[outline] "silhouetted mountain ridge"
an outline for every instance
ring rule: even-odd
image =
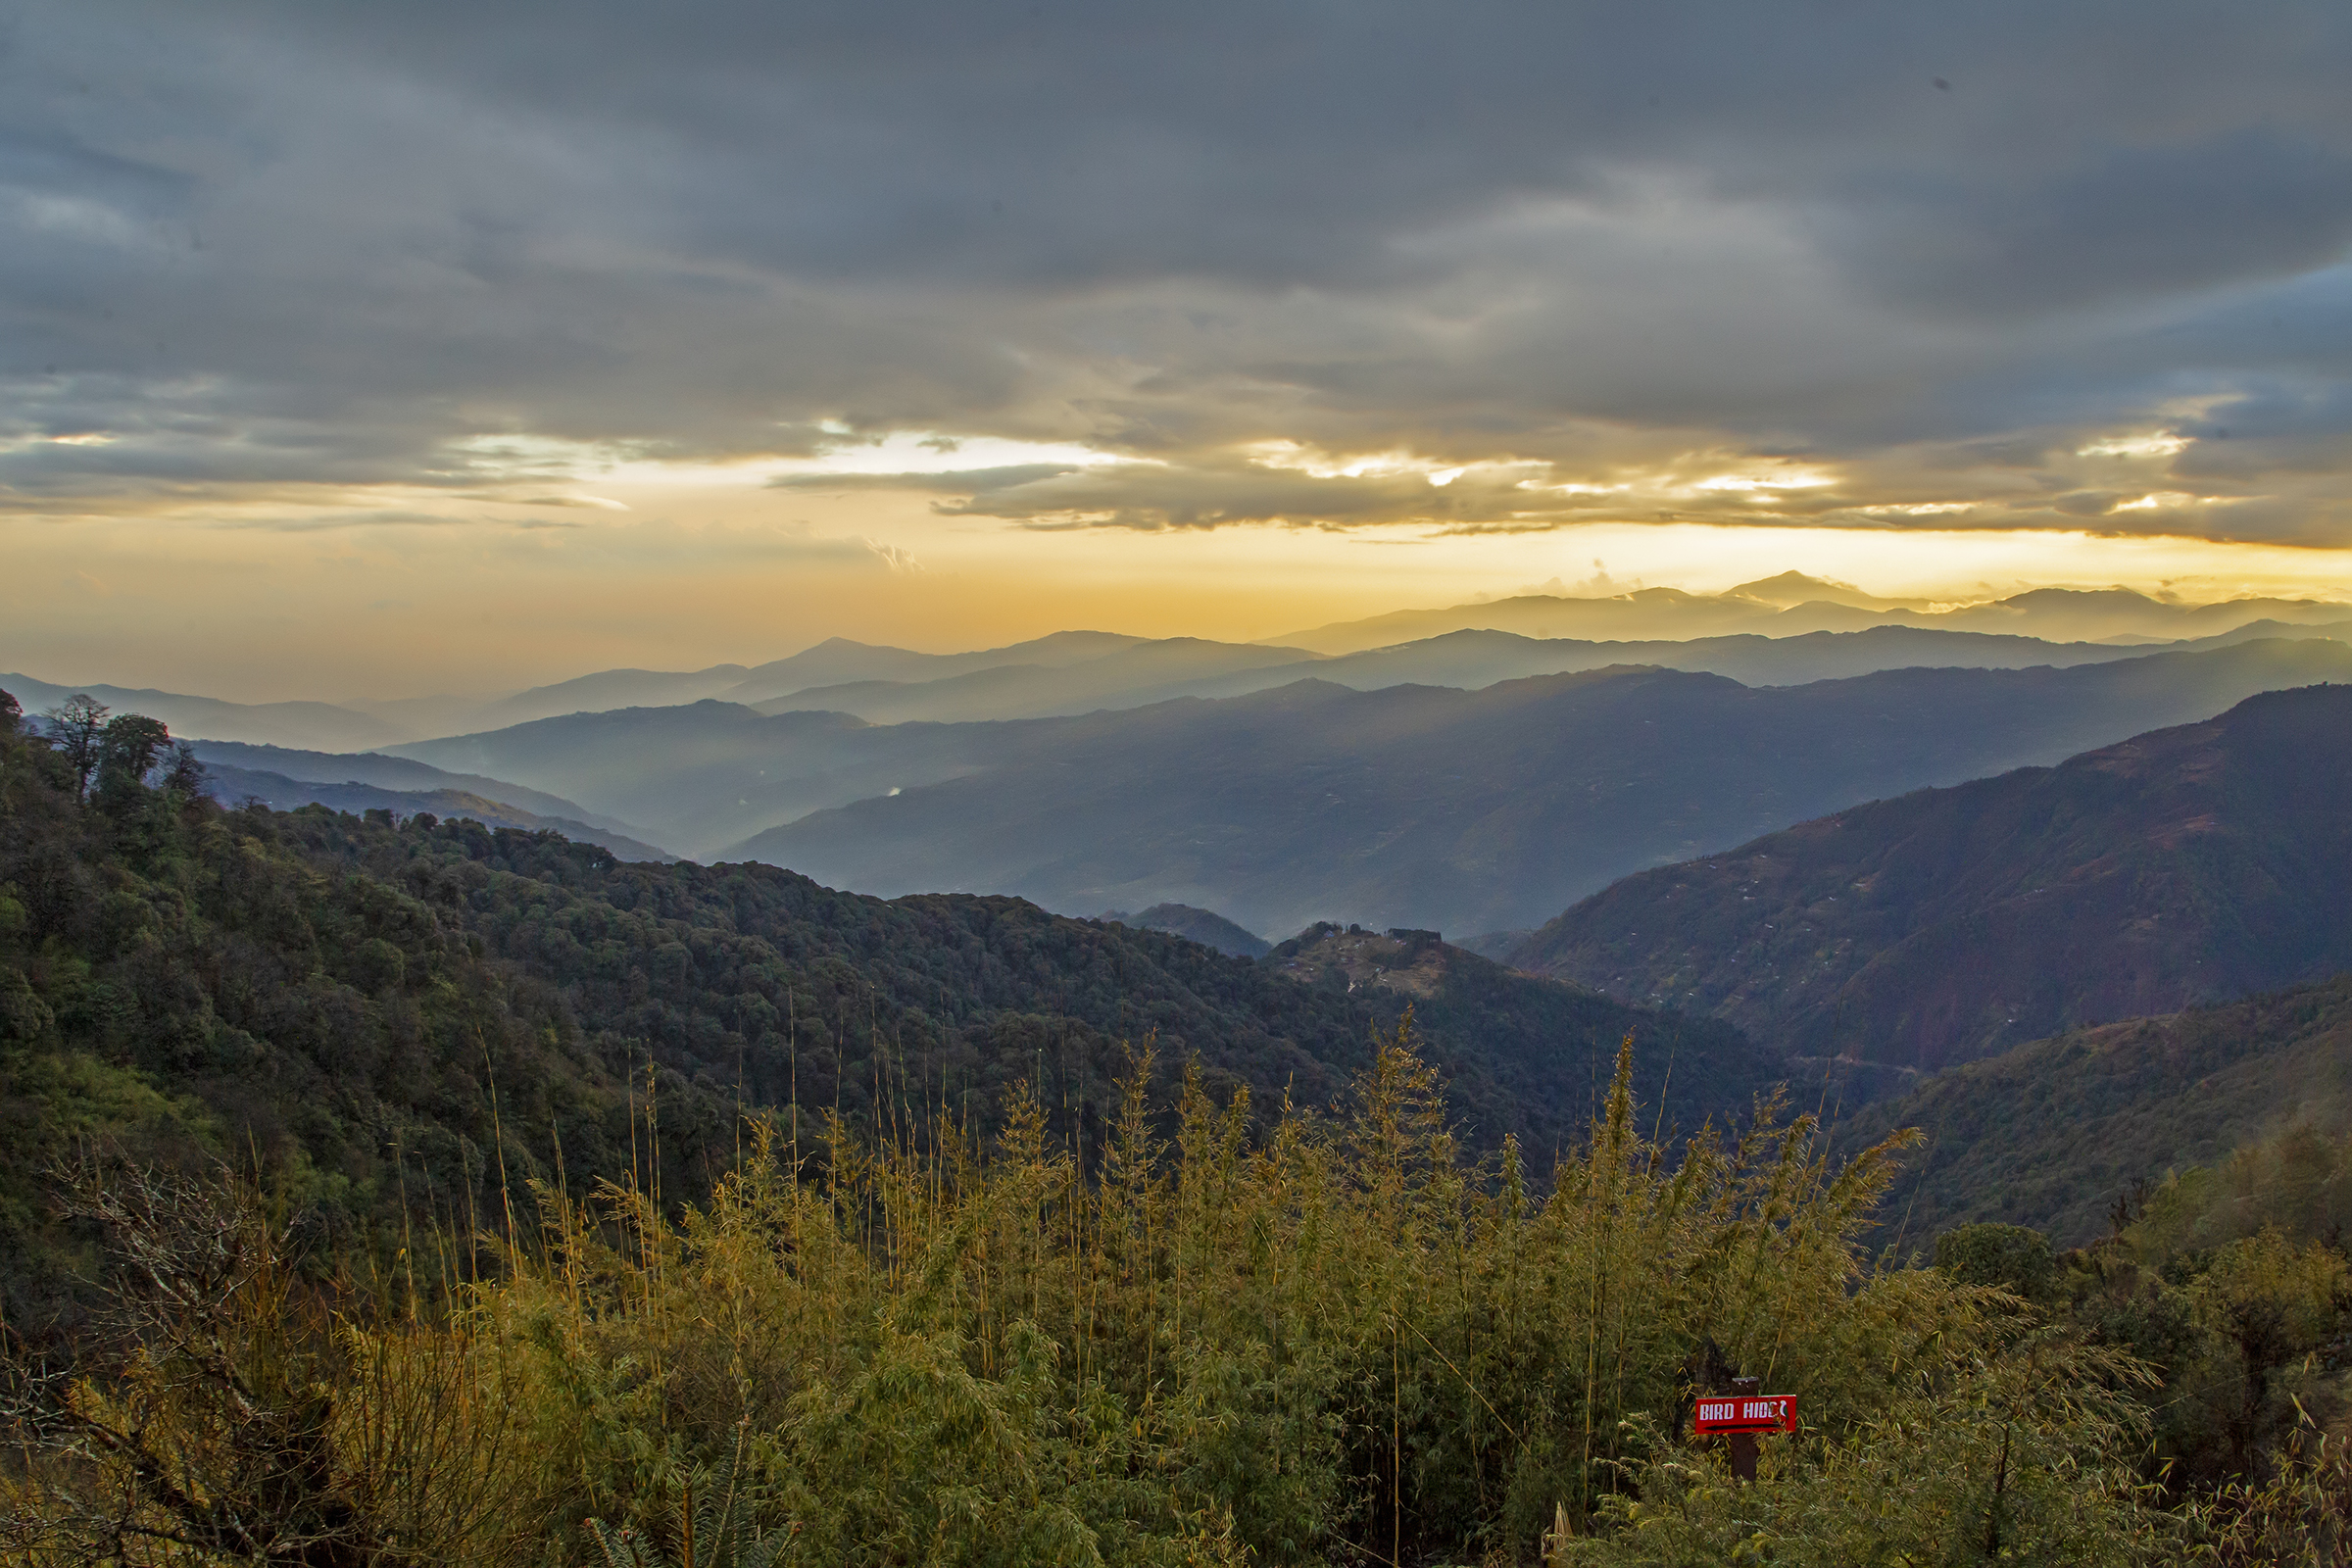
[[[2352,619],[2352,605],[2313,600],[2248,599],[2199,605],[2161,600],[2127,589],[2035,589],[1996,601],[1935,610],[1920,602],[1874,601],[1840,585],[1823,584],[1827,597],[1789,603],[1789,589],[1800,591],[1812,580],[1787,574],[1713,596],[1658,587],[1603,596],[1533,594],[1476,604],[1403,612],[1290,633],[1274,640],[1332,655],[1378,648],[1469,628],[1504,630],[1539,638],[1695,638],[1749,631],[1777,637],[1819,631],[1853,631],[1887,624],[2033,636],[2060,642],[2092,641],[2122,635],[2170,640],[2210,636],[2264,617],[2296,624]]]

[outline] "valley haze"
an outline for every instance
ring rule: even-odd
[[[514,826],[562,825],[629,858],[769,860],[859,892],[1008,892],[1075,915],[1166,904],[1199,906],[1274,940],[1323,917],[1444,930],[1466,940],[1533,928],[1616,878],[1849,805],[2070,757],[2144,730],[2208,717],[2256,691],[2342,678],[2352,604],[2258,598],[2197,606],[2123,592],[2038,592],[1974,607],[1920,610],[1788,572],[1717,597],[1660,592],[1505,599],[1389,620],[1431,635],[1346,653],[1362,631],[1331,627],[1280,645],[1067,632],[999,649],[941,655],[831,639],[783,660],[683,672],[611,670],[442,711],[466,732],[416,740],[367,710],[297,704],[254,706],[95,685],[90,695],[159,716],[200,742],[223,799],[444,812],[464,793],[477,817]],[[6,675],[37,707],[86,689]],[[1654,633],[1639,639],[1556,635],[1574,631]],[[407,723],[435,710],[392,706]]]

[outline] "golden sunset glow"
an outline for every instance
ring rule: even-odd
[[[832,635],[937,651],[1000,645],[1072,626],[1232,640],[1520,593],[1708,592],[1792,570],[1891,598],[1965,605],[2037,586],[2123,587],[2182,600],[2352,594],[2352,492],[2338,320],[2352,278],[2320,169],[2333,133],[2297,99],[2150,55],[2135,99],[2155,118],[2109,123],[2007,52],[1967,48],[1969,86],[1812,50],[1795,60],[1737,18],[1720,46],[1780,59],[1776,81],[1636,92],[1603,48],[1528,49],[1515,22],[1407,127],[1337,73],[1228,90],[1240,62],[1163,39],[1173,91],[1124,103],[995,87],[996,56],[895,42],[866,76],[751,46],[752,68],[689,28],[651,77],[582,30],[567,74],[533,74],[543,38],[494,29],[447,57],[321,12],[293,26],[156,11],[136,43],[64,7],[24,28],[11,100],[42,148],[0,180],[0,669],[260,699],[504,691],[602,668],[770,661]],[[1041,39],[1059,81],[1114,79],[1081,27]],[[241,103],[233,124],[188,106]]]
[[[834,635],[940,652],[1006,644],[1072,626],[1247,642],[1391,611],[1539,592],[1603,595],[1664,585],[1708,593],[1792,568],[1892,598],[1970,604],[2043,585],[2123,586],[2185,600],[2352,596],[2352,551],[2053,529],[1884,529],[1779,524],[1593,522],[1541,531],[1455,531],[1419,522],[1335,530],[1283,525],[1161,531],[1027,529],[938,514],[927,495],[886,491],[777,493],[761,466],[652,477],[617,469],[562,502],[391,491],[345,495],[333,513],[287,499],[83,519],[0,518],[13,567],[0,598],[14,661],[37,675],[46,664],[123,684],[180,683],[242,701],[389,696],[479,688],[486,668],[515,686],[608,665],[677,668],[772,659]]]

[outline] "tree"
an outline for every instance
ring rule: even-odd
[[[111,709],[84,694],[76,694],[44,714],[46,735],[75,770],[77,797],[85,797],[100,760],[101,742]]]
[[[183,801],[190,800],[204,793],[207,776],[205,766],[198,758],[192,745],[184,740],[173,743],[171,765],[163,785],[168,792]]]
[[[97,789],[102,798],[120,799],[135,794],[172,739],[167,726],[159,720],[142,714],[126,713],[112,718],[98,738]]]
[[[22,707],[18,700],[10,693],[0,689],[0,735],[14,735],[20,730],[22,719]]]
[[[2048,1239],[2028,1227],[1995,1223],[1979,1223],[1960,1226],[1937,1238],[1935,1249],[1935,1267],[1965,1285],[1998,1287],[2035,1304],[2047,1306],[2055,1298],[2060,1270]]]
[[[368,1568],[389,1563],[515,1563],[525,1544],[506,1521],[530,1509],[529,1471],[514,1413],[479,1358],[450,1338],[386,1324],[372,1334],[340,1322],[253,1186],[223,1171],[185,1177],[116,1161],[57,1170],[60,1210],[104,1238],[115,1265],[109,1314],[98,1331],[35,1350],[15,1336],[0,1347],[0,1421],[43,1450],[43,1459],[0,1482],[0,1548],[9,1560],[133,1564],[232,1562],[299,1568]]]

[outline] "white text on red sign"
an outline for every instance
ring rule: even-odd
[[[1702,1433],[1713,1431],[1773,1429],[1794,1430],[1793,1396],[1760,1396],[1702,1398],[1696,1402],[1694,1426]]]

